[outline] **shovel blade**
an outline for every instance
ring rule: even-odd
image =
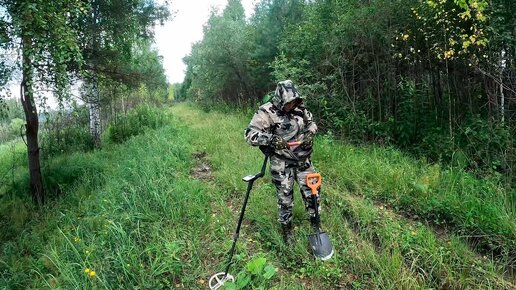
[[[332,244],[328,234],[325,232],[321,232],[319,233],[311,234],[308,236],[310,247],[315,257],[320,259],[324,261],[330,259],[333,255],[334,252]]]

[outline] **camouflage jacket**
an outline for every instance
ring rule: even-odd
[[[302,141],[306,132],[317,133],[317,127],[312,118],[312,114],[304,107],[301,97],[290,80],[279,83],[272,101],[260,106],[254,115],[248,127],[245,131],[245,139],[250,145],[257,146],[269,146],[273,135],[278,135],[287,142],[298,141]],[[290,150],[286,149],[273,152],[277,155],[288,159],[299,160],[309,158],[313,148],[302,148],[302,146],[292,146]],[[284,105],[297,99],[299,99],[300,104],[289,112],[284,112]]]

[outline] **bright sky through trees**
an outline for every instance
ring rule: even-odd
[[[164,64],[169,82],[173,83],[182,82],[184,77],[184,71],[186,67],[181,59],[190,52],[192,43],[202,39],[202,29],[210,14],[212,6],[221,12],[227,3],[227,0],[174,0],[171,4],[171,10],[175,12],[172,20],[168,22],[163,26],[156,26],[156,44],[160,53],[164,58]],[[250,16],[253,10],[255,0],[242,0],[242,4],[246,11],[247,18]]]

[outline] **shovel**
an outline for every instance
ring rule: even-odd
[[[318,202],[319,195],[318,194],[318,190],[321,184],[322,180],[320,173],[312,173],[307,175],[306,180],[307,186],[311,189],[312,193],[311,196],[313,208],[315,209],[315,214],[314,233],[309,235],[308,239],[309,241],[310,247],[315,257],[320,259],[323,261],[330,259],[333,255],[334,252],[332,244],[328,234],[325,232],[320,230],[320,220]]]

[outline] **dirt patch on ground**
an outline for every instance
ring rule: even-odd
[[[193,177],[199,180],[204,181],[212,181],[214,178],[212,172],[212,167],[210,163],[207,159],[206,156],[207,156],[206,152],[202,151],[203,152],[197,152],[193,153],[193,157],[196,161],[196,165],[192,169],[190,173]]]

